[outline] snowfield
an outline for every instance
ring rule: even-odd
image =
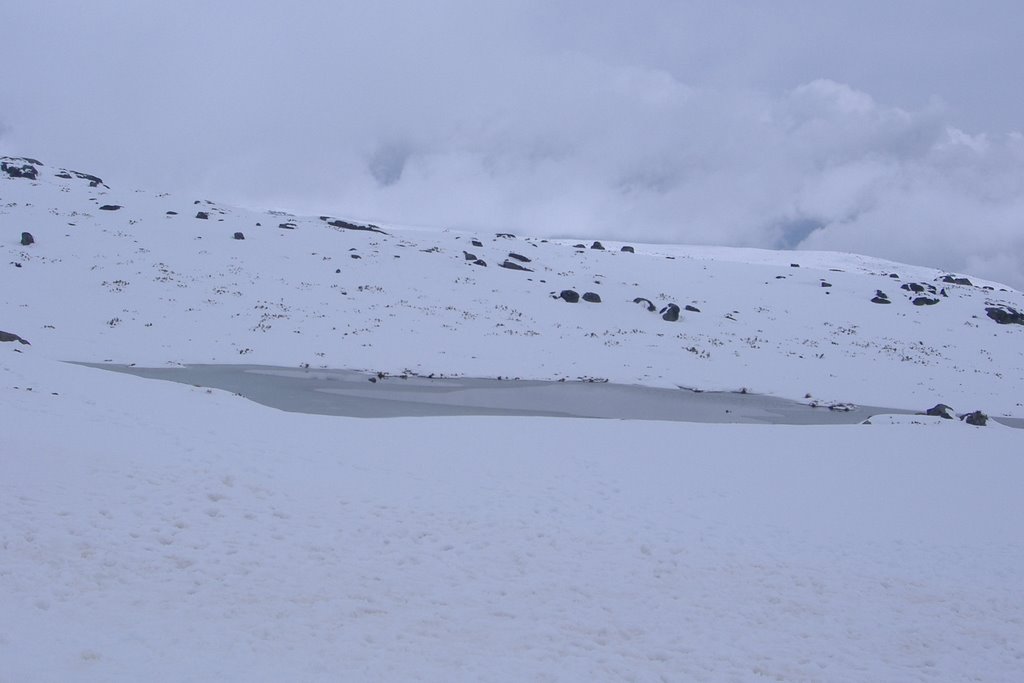
[[[854,255],[634,245],[635,253],[530,239],[384,228],[387,234],[328,225],[329,220],[272,215],[141,192],[121,192],[48,165],[16,160],[37,170],[35,179],[0,174],[0,329],[28,340],[0,343],[0,681],[278,680],[801,681],[1017,681],[1024,666],[1024,457],[1024,433],[990,421],[985,428],[928,416],[877,415],[868,424],[821,427],[519,417],[344,418],[282,412],[223,391],[150,380],[62,362],[237,363],[358,369],[373,373],[552,379],[599,378],[651,386],[737,389],[922,410],[940,402],[995,415],[1022,417],[1022,324],[1000,324],[985,310],[1024,311],[1024,296],[997,283]],[[632,300],[641,297],[684,309],[673,323]],[[600,294],[601,303],[568,303],[550,295],[569,289]],[[529,257],[530,272],[499,267],[511,252]],[[872,303],[878,289],[893,303]]]

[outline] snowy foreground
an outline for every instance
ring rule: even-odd
[[[414,418],[383,421],[299,415],[268,409],[229,394],[62,364],[0,349],[4,449],[0,462],[0,681],[269,680],[1014,681],[1024,666],[1023,462],[1020,430],[923,418],[876,418],[874,424],[843,427],[780,427],[540,418]]]
[[[1024,432],[991,422],[983,428],[936,417],[875,415],[868,424],[816,427],[522,417],[345,418],[281,412],[223,391],[134,377],[60,361],[117,362],[170,368],[181,363],[239,363],[462,377],[601,378],[650,386],[753,391],[801,400],[839,400],[920,411],[937,403],[1019,418],[1024,410],[1024,325],[995,321],[1024,310],[1024,295],[1001,285],[858,256],[638,245],[633,253],[508,237],[337,227],[326,220],[247,211],[153,194],[110,190],[96,177],[17,159],[18,175],[0,174],[0,330],[27,338],[0,344],[0,683],[87,681],[1019,681],[1024,670]],[[671,322],[633,302],[639,297],[695,308]],[[550,295],[568,287],[601,294],[601,303],[569,303]],[[530,272],[497,266],[521,251]],[[872,303],[880,289],[892,303]]]

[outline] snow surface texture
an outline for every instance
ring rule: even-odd
[[[495,376],[599,376],[666,386],[745,386],[785,396],[811,390],[841,398],[1020,412],[1020,324],[1000,325],[984,316],[988,302],[1020,307],[1020,295],[989,283],[944,285],[949,296],[932,306],[912,306],[895,284],[934,281],[937,272],[849,256],[639,246],[634,254],[481,236],[487,267],[468,265],[460,251],[472,236],[394,231],[391,235],[331,228],[317,219],[282,218],[230,209],[138,193],[120,195],[41,165],[38,180],[0,176],[3,328],[32,343],[0,343],[0,681],[278,680],[1017,681],[1024,666],[1024,505],[1021,431],[921,416],[874,416],[870,425],[802,427],[542,418],[409,418],[366,420],[285,413],[221,391],[150,380],[58,362],[63,359],[149,363],[233,361]],[[633,295],[659,300],[658,291],[701,309],[672,324],[632,303]],[[601,293],[602,304],[568,304],[547,296],[566,287]],[[527,251],[533,273],[497,268],[504,251]],[[885,288],[893,304],[870,304],[875,288]],[[20,231],[33,232],[35,245],[18,246]]]

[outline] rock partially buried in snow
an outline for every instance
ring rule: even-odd
[[[244,240],[245,238],[244,234],[241,232],[235,232],[233,236],[233,239],[238,240]]]
[[[569,303],[578,303],[580,299],[580,295],[576,291],[566,289],[568,290],[562,290],[556,298],[560,298]]]
[[[25,345],[31,345],[28,341],[18,335],[8,332],[0,331],[0,342],[18,342]]]
[[[29,246],[35,242],[34,238],[32,234],[28,232],[22,232],[21,237],[20,244],[23,246]]]
[[[1008,306],[1002,306],[998,307],[989,307],[985,308],[987,317],[999,324],[1019,324],[1024,325],[1024,315],[1013,308]]]
[[[946,419],[952,419],[954,416],[953,410],[950,406],[940,403],[926,410],[923,414],[928,416],[939,417]]]
[[[630,253],[635,253],[634,247],[626,245],[627,246],[622,246],[620,249],[621,252]]]
[[[209,216],[208,212],[202,211],[200,211],[196,213],[195,218],[197,219],[208,220]]]
[[[116,205],[106,204],[99,207],[99,210],[108,211],[116,211],[121,209],[123,207],[120,205]]]
[[[599,241],[594,241],[590,248],[596,250],[604,250],[605,248],[601,242]]]
[[[959,418],[969,425],[978,426],[986,426],[988,420],[988,416],[979,410],[963,415]]]
[[[601,303],[601,297],[597,293],[591,292],[587,292],[582,295],[582,299],[587,302],[592,303]]]
[[[633,299],[633,303],[638,303],[644,305],[644,306],[648,312],[656,312],[656,306],[648,299],[642,297],[638,297]]]
[[[680,307],[674,303],[670,303],[660,311],[661,316],[664,321],[675,322],[679,320],[680,316]]]

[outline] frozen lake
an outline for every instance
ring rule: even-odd
[[[594,382],[562,382],[465,378],[387,377],[380,379],[366,373],[348,370],[304,369],[248,365],[195,365],[171,368],[148,368],[108,364],[85,364],[93,367],[128,373],[133,375],[231,391],[268,406],[291,412],[370,418],[423,416],[501,415],[568,417],[727,423],[799,424],[810,425],[858,423],[878,413],[910,413],[914,411],[872,406],[857,406],[848,411],[813,408],[801,402],[761,395],[730,392],[699,392],[683,389],[667,389]]]

